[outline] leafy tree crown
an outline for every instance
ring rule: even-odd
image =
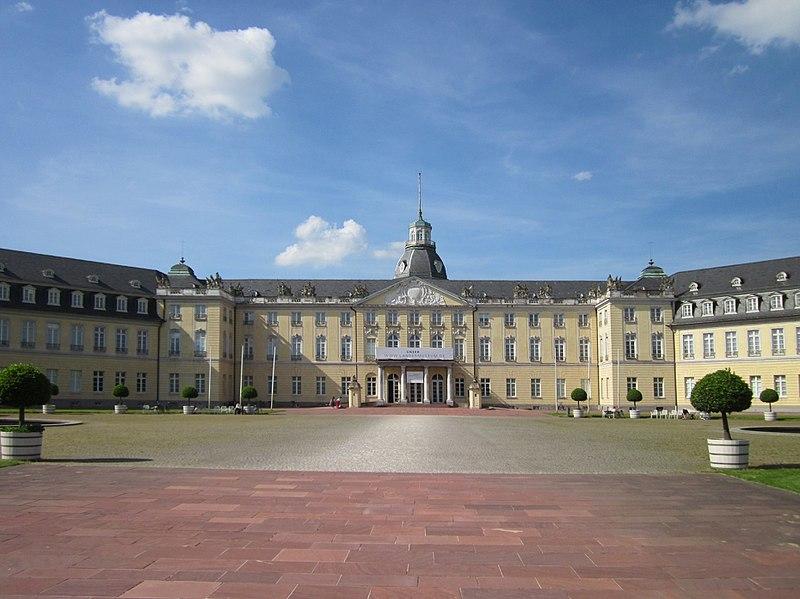
[[[181,392],[181,396],[186,399],[192,399],[197,398],[199,394],[197,389],[192,386],[185,386]]]
[[[243,400],[249,400],[254,399],[258,397],[258,393],[254,386],[246,386],[242,389],[241,396]]]
[[[51,396],[54,397],[58,396],[60,391],[58,385],[55,384],[51,384]]]
[[[112,391],[112,395],[117,398],[125,398],[129,396],[129,389],[124,384],[119,384],[114,387]]]
[[[780,398],[776,390],[769,388],[765,388],[760,394],[760,401],[766,403],[770,404],[778,402]]]
[[[45,375],[31,364],[17,363],[0,370],[0,403],[19,408],[30,407],[49,403],[52,393],[51,384]]]
[[[635,388],[632,388],[627,391],[626,399],[630,402],[638,402],[642,401],[643,397],[641,391]]]
[[[691,405],[700,411],[729,413],[743,411],[751,407],[752,397],[752,391],[742,378],[728,369],[713,372],[705,376],[697,382],[691,394]]]
[[[571,393],[571,399],[577,402],[587,401],[587,394],[585,390],[581,388],[574,388]]]

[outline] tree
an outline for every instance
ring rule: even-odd
[[[258,397],[258,393],[254,386],[244,386],[241,392],[241,400],[250,402],[249,401]]]
[[[181,394],[183,398],[188,400],[190,406],[191,404],[191,400],[198,397],[199,394],[197,389],[192,386],[187,386],[182,389]]]
[[[643,397],[641,392],[637,388],[632,388],[627,391],[626,399],[634,404],[634,410],[636,410],[636,402],[642,401]]]
[[[695,386],[691,394],[691,405],[700,411],[721,413],[723,425],[724,439],[731,440],[730,431],[727,418],[728,413],[744,411],[750,407],[752,400],[752,390],[743,379],[728,369],[713,372],[703,377]]]
[[[112,395],[116,398],[121,400],[129,396],[129,390],[124,384],[119,384],[114,387],[112,391]]]
[[[772,412],[771,404],[778,402],[780,398],[776,390],[769,388],[765,388],[761,393],[759,398],[761,402],[768,403],[769,407],[769,411]]]
[[[578,410],[581,410],[580,402],[587,401],[588,396],[585,390],[579,387],[572,390],[571,395],[571,399],[578,403]]]
[[[50,401],[52,391],[50,382],[44,374],[31,364],[17,363],[11,365],[0,371],[0,403],[19,408],[18,423],[20,427],[25,426],[25,408],[45,404]]]
[[[51,397],[55,397],[58,396],[60,391],[58,385],[54,384],[51,384]]]

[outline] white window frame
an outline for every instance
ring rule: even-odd
[[[22,303],[35,304],[36,302],[36,288],[31,285],[27,285],[23,287],[22,299]]]
[[[315,340],[315,359],[318,361],[323,361],[327,359],[327,339],[325,335],[318,335]]]
[[[715,357],[715,334],[712,332],[705,332],[702,334],[703,352],[703,359],[711,359]]]
[[[784,329],[781,327],[771,329],[771,341],[772,355],[780,356],[785,355],[785,338]]]
[[[10,285],[4,282],[0,282],[0,301],[10,301]]]
[[[725,331],[725,347],[726,357],[730,358],[733,357],[738,357],[738,335],[737,331]]]
[[[479,362],[491,362],[491,338],[484,336],[479,339]]]
[[[511,336],[507,336],[504,341],[504,356],[506,362],[516,362],[517,353],[516,350],[516,341],[515,337]]]
[[[759,298],[756,296],[750,296],[746,298],[746,312],[748,313],[759,312]]]
[[[530,337],[529,344],[530,362],[542,362],[542,347],[541,338],[537,337]]]
[[[782,294],[774,294],[770,296],[770,311],[779,310],[784,310],[784,303],[783,299],[784,299]]]
[[[94,309],[99,310],[106,311],[106,295],[101,293],[97,293],[94,297]]]
[[[704,317],[714,316],[714,302],[710,300],[706,300],[701,303],[701,316]]]
[[[660,360],[664,359],[664,351],[663,334],[660,332],[656,332],[651,334],[651,353],[652,359],[656,360]]]
[[[681,317],[689,318],[693,316],[693,304],[690,302],[684,302],[681,306]]]
[[[761,354],[760,331],[757,329],[751,329],[747,331],[748,353],[748,357],[760,356]]]
[[[60,306],[61,300],[61,291],[56,288],[48,288],[48,295],[47,306]]]
[[[506,398],[517,398],[517,393],[516,378],[506,378]]]
[[[737,314],[737,306],[735,298],[726,298],[723,303],[723,310],[724,314]]]
[[[695,355],[694,348],[694,334],[683,334],[682,337],[682,343],[681,343],[683,359],[694,359]]]
[[[638,360],[638,341],[637,334],[633,332],[627,332],[624,336],[624,354],[626,360]]]
[[[531,379],[531,398],[542,398],[542,393],[541,378],[536,377]]]
[[[514,312],[504,313],[504,327],[511,328],[516,326],[516,316]]]
[[[529,327],[534,328],[540,328],[540,313],[530,313],[528,316]]]
[[[145,298],[137,298],[137,313],[145,315],[148,314],[148,300]]]
[[[125,296],[117,296],[116,301],[116,311],[119,312],[123,312],[123,313],[128,311],[128,298]]]
[[[565,328],[565,317],[564,313],[555,313],[553,317],[553,326],[556,328]]]
[[[554,358],[556,362],[565,362],[567,352],[566,339],[562,337],[559,337],[554,340]]]

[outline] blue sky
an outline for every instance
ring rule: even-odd
[[[417,171],[422,169],[426,216],[452,279],[529,279],[633,277],[651,254],[668,271],[800,254],[797,230],[800,209],[800,0],[749,0],[745,2],[307,2],[1,2],[0,7],[0,206],[3,216],[0,246],[165,269],[177,260],[183,241],[187,259],[201,276],[218,270],[224,277],[390,277],[408,224],[415,215]]]

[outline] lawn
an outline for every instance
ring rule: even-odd
[[[775,467],[763,466],[761,467],[738,470],[725,471],[724,473],[745,480],[800,493],[800,466],[792,467]]]
[[[2,468],[16,465],[22,463],[22,462],[16,460],[8,459],[0,459],[0,468]]]

